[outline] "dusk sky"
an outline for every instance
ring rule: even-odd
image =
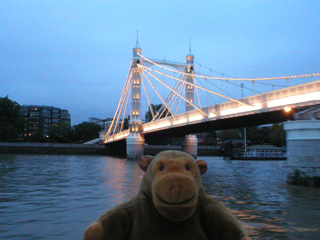
[[[46,0],[0,0],[0,97],[8,96],[22,105],[43,105],[54,106],[69,110],[73,125],[86,121],[91,117],[101,118],[112,117],[120,97],[132,56],[132,50],[136,41],[136,31],[139,30],[139,42],[143,55],[150,58],[161,59],[183,62],[188,51],[190,38],[195,61],[216,71],[236,77],[277,77],[320,72],[320,1],[271,0],[265,1],[184,1],[178,0],[164,1],[120,1],[66,0],[62,1]]]

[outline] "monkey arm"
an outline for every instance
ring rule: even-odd
[[[227,208],[217,201],[207,196],[202,198],[201,205],[202,208],[204,225],[208,236],[211,239],[216,239],[237,240],[250,240],[250,239],[241,225],[241,224]]]
[[[131,229],[131,223],[129,215],[127,211],[123,208],[117,207],[106,212],[102,215],[86,229],[85,234],[84,232],[83,240],[105,240],[103,239],[112,240],[123,240],[127,239]]]

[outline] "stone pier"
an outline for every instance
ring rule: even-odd
[[[287,174],[287,182],[290,184],[314,187],[320,187],[320,120],[297,120],[293,121],[289,121],[284,123],[284,128],[286,132],[287,136],[287,167],[288,165]]]
[[[144,145],[145,139],[139,134],[141,133],[130,133],[128,137],[126,139],[126,151],[127,159],[132,160],[136,160],[140,159],[140,157],[144,155]]]
[[[184,140],[182,141],[181,146],[182,151],[183,151],[189,154],[195,158],[197,157],[198,151],[198,140],[196,136],[197,135],[189,134],[191,135],[186,135]]]

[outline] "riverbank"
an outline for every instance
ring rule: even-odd
[[[60,143],[36,143],[14,142],[0,142],[0,154],[7,154],[11,153],[16,154],[56,154],[79,155],[112,155],[109,148],[104,145],[94,144],[82,144]],[[145,154],[151,155],[155,155],[160,152],[166,150],[181,150],[181,146],[155,145],[149,145],[145,144]],[[218,155],[218,148],[215,146],[198,146],[198,156],[214,156]]]
[[[79,155],[85,154],[90,155],[107,155],[108,151],[105,146],[96,144],[91,145],[81,144],[57,143],[36,143],[14,142],[0,142],[0,154],[10,153],[19,154],[56,154]]]

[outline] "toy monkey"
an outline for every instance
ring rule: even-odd
[[[106,212],[102,215],[86,229],[83,239],[88,240],[199,240],[250,240],[240,223],[229,210],[217,201],[206,195],[203,188],[201,180],[201,175],[207,171],[207,165],[205,161],[201,160],[196,160],[188,154],[180,151],[165,151],[154,156],[143,156],[139,161],[139,166],[145,173],[140,186],[140,190],[137,196],[125,203],[121,204]]]

